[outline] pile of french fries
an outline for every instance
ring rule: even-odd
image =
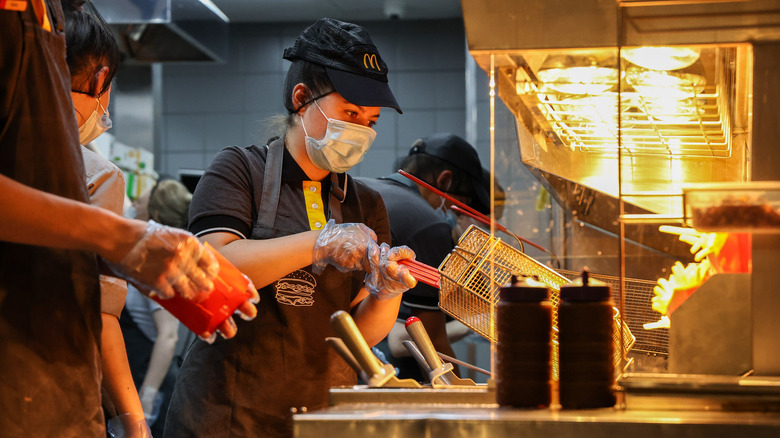
[[[652,309],[661,314],[662,318],[655,322],[644,324],[644,329],[669,328],[669,304],[673,300],[675,291],[688,291],[701,285],[712,273],[712,266],[707,258],[708,255],[717,255],[728,237],[728,233],[703,233],[690,228],[685,228],[666,226],[661,226],[659,231],[679,235],[680,240],[691,245],[691,251],[696,262],[685,265],[678,261],[671,268],[672,273],[669,277],[659,279],[653,290],[655,294],[651,300]]]

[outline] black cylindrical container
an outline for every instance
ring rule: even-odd
[[[551,374],[552,366],[551,353],[552,307],[549,301],[549,290],[544,284],[529,278],[518,279],[513,275],[511,284],[500,289],[496,312],[497,347],[496,352],[496,396],[498,405],[521,408],[542,407],[550,406],[551,398]]]
[[[589,278],[588,270],[584,270],[581,278],[561,287],[558,311],[559,369],[559,390],[560,404],[562,408],[576,409],[606,407],[614,406],[616,401],[614,393],[614,313],[610,287],[604,283]]]

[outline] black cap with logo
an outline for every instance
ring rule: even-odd
[[[323,18],[318,20],[303,31],[295,41],[293,46],[284,50],[283,58],[290,61],[303,60],[324,66],[331,81],[337,92],[350,102],[360,106],[374,106],[395,108],[399,113],[403,113],[389,87],[387,77],[388,69],[366,30],[358,25],[329,18]]]
[[[409,155],[424,154],[436,157],[459,169],[469,176],[475,195],[474,203],[490,206],[489,194],[483,182],[483,169],[476,149],[464,139],[456,135],[448,133],[439,133],[416,140],[409,151]]]

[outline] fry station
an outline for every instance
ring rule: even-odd
[[[430,348],[424,330],[406,325],[413,342],[406,346],[431,377],[428,386],[395,377],[392,367],[377,361],[347,314],[331,317],[339,337],[327,340],[362,377],[362,386],[330,389],[330,408],[294,415],[295,436],[448,437],[572,436],[761,437],[780,436],[780,296],[775,270],[780,261],[780,168],[773,166],[780,154],[780,1],[557,0],[518,3],[512,0],[461,0],[469,52],[489,80],[490,171],[497,183],[491,189],[492,216],[483,227],[469,227],[450,255],[434,271],[418,265],[411,271],[423,282],[439,285],[439,308],[490,342],[490,376],[484,384],[452,373],[453,365]],[[534,213],[520,207],[531,186],[540,208]],[[548,214],[547,230],[528,225],[528,214]],[[609,389],[606,397],[598,397],[605,381]]]

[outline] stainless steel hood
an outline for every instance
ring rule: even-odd
[[[92,0],[95,6],[105,19],[117,36],[122,51],[130,60],[140,63],[165,62],[223,62],[227,56],[228,34],[228,18],[209,0]]]
[[[623,199],[665,220],[681,216],[681,184],[703,181],[749,180],[751,74],[753,58],[751,45],[780,41],[780,0],[723,1],[719,0],[554,0],[543,1],[489,0],[461,0],[469,51],[486,73],[495,68],[497,93],[515,116],[522,141],[519,146],[523,164],[616,198],[618,194],[617,150],[622,149]],[[628,50],[650,46],[685,46],[702,53],[697,65],[702,71],[691,74],[684,71],[658,74],[666,79],[685,77],[687,89],[683,91],[687,103],[669,108],[666,101],[682,89],[644,87],[651,82],[636,78],[658,72],[628,61]],[[566,69],[570,70],[611,71],[611,75],[591,81],[540,75]],[[598,92],[591,86],[603,86]]]
[[[775,41],[780,39],[780,3],[776,0],[559,0],[533,1],[502,0],[461,0],[468,43],[470,51],[492,50],[565,49],[595,47],[613,47],[619,42],[625,46],[636,46],[732,43],[736,42]],[[618,28],[619,18],[626,24],[621,33]]]

